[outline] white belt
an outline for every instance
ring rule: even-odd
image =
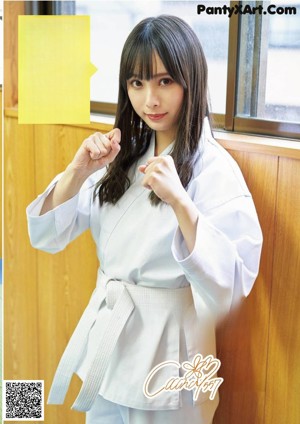
[[[183,308],[192,301],[190,286],[178,289],[150,288],[127,283],[123,281],[110,279],[101,272],[96,288],[87,307],[84,312],[65,350],[57,368],[48,398],[48,404],[63,404],[72,376],[79,364],[86,346],[89,332],[97,318],[98,312],[104,300],[106,300],[107,306],[112,312],[103,335],[99,343],[96,354],[72,408],[81,411],[88,411],[92,406],[99,392],[104,375],[119,337],[135,306],[144,304],[155,303],[171,304],[175,308]]]

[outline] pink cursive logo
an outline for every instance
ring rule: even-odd
[[[218,377],[214,377],[221,365],[220,360],[213,357],[213,355],[209,355],[204,358],[201,354],[196,354],[192,362],[186,361],[181,364],[176,361],[165,361],[154,367],[148,375],[144,383],[143,388],[144,395],[148,398],[156,397],[161,393],[165,391],[180,391],[184,389],[189,390],[194,390],[193,399],[197,400],[200,392],[204,392],[211,391],[209,398],[213,400],[217,392],[218,388],[225,379]],[[168,366],[172,366],[178,369],[181,368],[187,371],[185,373],[182,377],[172,377],[167,380],[165,384],[153,393],[149,393],[149,386],[153,377],[161,370]]]

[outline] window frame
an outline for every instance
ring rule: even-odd
[[[227,69],[226,99],[225,114],[220,114],[212,113],[212,121],[215,129],[231,132],[236,132],[250,134],[263,135],[300,140],[300,123],[294,122],[261,119],[254,117],[245,117],[237,115],[237,100],[238,68],[239,63],[240,49],[241,15],[237,14],[233,14],[230,19],[229,24],[229,38],[227,60],[228,58]],[[73,14],[71,6],[68,13],[68,8],[56,8],[58,1],[44,2],[38,1],[25,2],[32,6],[27,6],[26,14]],[[111,103],[91,101],[91,113],[110,115],[115,115],[117,106],[115,103]],[[46,12],[41,10],[41,6],[37,5],[45,2],[49,5]],[[230,8],[243,2],[237,1],[230,1]],[[62,3],[71,3],[76,6],[76,1]],[[262,15],[258,15],[257,19],[262,19]],[[258,25],[258,30],[261,30],[261,25]],[[253,87],[254,92],[257,87]],[[253,69],[254,73],[257,70]]]
[[[240,58],[241,26],[242,15],[232,15],[229,27],[228,65],[227,96],[225,123],[224,129],[228,131],[250,134],[261,135],[266,135],[284,138],[291,138],[296,140],[300,140],[300,123],[285,121],[261,119],[254,117],[245,117],[237,115],[237,105],[238,101],[237,96],[238,70],[238,66]],[[229,3],[232,6],[243,2],[237,1],[233,1]],[[263,15],[256,15],[257,20],[262,21]],[[256,30],[261,31],[261,22],[258,23]],[[257,69],[252,69],[252,71],[257,73]],[[254,92],[257,88],[257,85],[253,90]],[[256,67],[255,62],[252,67]],[[256,83],[258,83],[256,73]]]

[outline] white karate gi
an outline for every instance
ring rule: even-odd
[[[154,208],[148,200],[149,191],[140,184],[144,176],[136,169],[154,155],[155,141],[154,135],[148,150],[131,171],[130,176],[132,184],[116,205],[105,204],[100,208],[97,200],[92,202],[94,186],[106,170],[98,171],[88,178],[76,196],[43,215],[39,216],[45,198],[52,189],[59,176],[51,183],[44,193],[28,206],[27,211],[30,239],[34,247],[52,253],[60,251],[72,240],[89,227],[97,246],[97,252],[101,267],[98,273],[97,286],[81,323],[75,332],[62,366],[68,364],[70,376],[75,371],[88,386],[80,402],[74,405],[75,409],[89,410],[98,392],[106,400],[129,408],[156,411],[177,410],[185,404],[182,391],[165,391],[152,398],[147,398],[143,392],[143,384],[148,373],[158,364],[164,361],[192,361],[195,354],[215,355],[215,323],[244,297],[248,295],[257,276],[262,242],[262,234],[252,199],[238,166],[228,153],[213,138],[206,118],[199,146],[201,155],[195,166],[193,177],[187,190],[199,211],[196,241],[193,251],[189,254],[172,208],[164,203]],[[50,397],[50,403],[61,403],[68,384],[59,374],[56,380],[59,384],[55,386]],[[172,376],[182,376],[182,371],[168,368],[162,371],[153,383],[153,387],[158,388]],[[199,407],[213,401],[216,409],[217,400],[208,401],[210,392],[201,392],[193,405]],[[162,290],[152,290],[153,302],[147,288],[165,289],[161,297]],[[77,358],[72,358],[73,350],[78,350]],[[161,155],[169,154],[171,144]],[[82,351],[73,348],[82,343]],[[193,394],[186,391],[184,398]]]

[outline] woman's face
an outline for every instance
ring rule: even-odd
[[[184,93],[183,87],[174,81],[169,75],[157,53],[154,53],[154,58],[153,62],[154,66],[152,79],[148,80],[140,79],[135,76],[131,77],[127,82],[128,95],[134,110],[147,125],[152,129],[156,131],[156,137],[163,136],[164,140],[168,140],[170,144],[175,138],[178,123],[179,115],[183,101]]]

